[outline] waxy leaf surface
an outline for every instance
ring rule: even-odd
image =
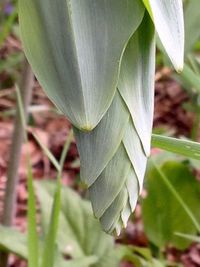
[[[78,128],[87,131],[92,130],[99,122],[109,107],[115,94],[122,54],[129,39],[134,32],[138,27],[143,17],[144,11],[144,7],[140,0],[53,0],[19,0],[19,19],[22,39],[25,53],[33,69],[36,76],[50,98],[56,105],[71,121]]]
[[[176,70],[180,72],[183,68],[184,54],[184,28],[183,11],[183,7],[182,0],[143,0],[145,5],[153,19],[156,30],[163,45]]]

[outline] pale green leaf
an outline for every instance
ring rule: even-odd
[[[130,119],[128,125],[127,123],[125,134],[124,132],[123,142],[130,160],[131,162],[135,173],[132,178],[135,176],[138,181],[139,185],[139,189],[138,193],[142,191],[143,186],[143,182],[146,169],[147,162],[147,158],[144,153],[142,145],[134,126],[132,120]]]
[[[184,30],[183,11],[183,7],[182,0],[172,0],[168,1],[160,0],[145,0],[146,4],[148,4],[148,10],[150,6],[150,8],[155,27],[161,41],[171,61],[175,68],[178,72],[183,69],[184,51]]]
[[[154,97],[154,85],[155,63],[155,50],[154,29],[150,19],[147,14],[138,30],[133,36],[128,44],[123,57],[118,85],[119,90],[123,98],[129,109],[134,125],[143,145],[146,155],[148,156],[150,152],[150,144],[152,128],[153,117]]]
[[[125,187],[124,186],[118,195],[114,200],[110,206],[105,212],[101,218],[100,219],[101,224],[104,231],[111,233],[113,232],[116,226],[116,225],[120,218],[120,215],[122,211],[126,205],[128,199],[128,195],[127,191]]]
[[[126,187],[128,192],[129,198],[129,203],[131,207],[131,209],[133,212],[136,206],[139,192],[139,188],[138,181],[137,177],[132,167],[129,172],[129,175],[127,176]]]
[[[33,69],[36,76],[48,95],[61,111],[67,115],[73,124],[78,128],[88,131],[94,128],[101,119],[109,107],[115,94],[121,58],[124,49],[130,37],[138,27],[142,19],[144,12],[144,8],[140,0],[101,0],[42,0],[19,0],[19,18],[21,31],[21,35],[26,55]]]
[[[129,201],[127,201],[126,204],[121,213],[121,220],[124,228],[128,227],[127,226],[128,220],[132,211]],[[118,231],[118,235],[120,234],[121,229],[119,229],[120,231]],[[128,193],[128,190],[127,191]]]
[[[122,143],[116,153],[112,159],[108,164],[104,170],[96,180],[89,188],[90,198],[95,216],[99,219],[110,205],[117,196],[121,190],[124,185],[131,166],[131,163],[128,157],[125,149]]]
[[[58,231],[57,238],[59,240],[59,244],[58,245],[60,250],[64,252],[64,247],[70,244],[69,248],[73,251],[70,252],[70,256],[74,257],[82,257],[84,254],[80,244],[77,241],[77,237],[80,238],[79,233],[79,232],[83,233],[83,228],[78,231],[75,227],[76,227],[76,223],[74,222],[75,226],[73,228],[69,220],[66,220],[65,216],[61,210],[61,212],[59,222],[59,229],[63,229],[60,231]],[[47,233],[49,222],[51,215],[51,211],[53,203],[53,197],[55,192],[55,188],[54,184],[48,184],[47,182],[45,183],[36,184],[37,194],[40,203],[41,211],[42,234],[46,237]],[[71,204],[70,202],[69,219],[71,215],[72,216],[70,212],[72,207],[74,210],[74,216],[80,219],[78,221],[79,228],[84,227],[83,224],[82,220],[83,220],[81,208],[78,208],[78,204],[74,201],[73,200]],[[70,196],[73,198],[75,194],[72,192]],[[63,191],[62,193],[62,198],[63,196]],[[68,202],[65,202],[65,206],[66,204]],[[65,232],[64,236],[63,232]]]
[[[27,260],[28,256],[27,241],[27,235],[23,233],[19,232],[19,231],[13,228],[2,226],[0,224],[0,237],[1,235],[0,244],[0,249],[3,251],[10,252],[18,256],[23,259]],[[70,260],[66,261],[61,255],[60,253],[56,253],[55,263],[54,267],[88,267],[92,264],[96,263],[98,259],[96,256],[92,256],[81,258],[76,259],[74,260]],[[119,258],[118,261],[119,263]]]
[[[123,56],[120,73],[118,87],[121,92],[117,91],[112,104],[100,123],[94,130],[89,133],[83,133],[79,130],[75,130],[78,148],[80,155],[82,168],[86,170],[89,175],[82,178],[89,185],[90,196],[95,216],[100,219],[102,226],[105,231],[111,232],[115,229],[118,233],[124,224],[125,227],[132,210],[135,208],[138,195],[142,188],[147,159],[143,146],[146,148],[146,154],[149,154],[153,114],[154,76],[155,46],[153,25],[149,17],[148,12],[138,30],[129,41]],[[147,132],[141,137],[138,133],[143,126]],[[139,119],[132,115],[132,111]],[[142,94],[143,100],[139,101]],[[154,70],[148,70],[151,66]],[[133,181],[126,182],[128,179]],[[126,192],[126,198],[124,193],[121,192]],[[128,188],[129,184],[132,187]],[[137,122],[137,129],[135,126]]]
[[[125,126],[127,123],[129,118],[129,114],[125,105],[118,92],[117,91],[115,97],[109,109],[106,114],[96,128],[92,132],[88,133],[84,133],[78,130],[79,129],[74,129],[75,136],[77,141],[78,150],[80,155],[81,167],[81,179],[89,186],[94,182],[101,173],[108,163],[112,158],[116,152],[121,142],[125,130]]]
[[[22,258],[26,258],[27,260],[28,254],[27,241],[27,237],[25,234],[21,233],[18,231],[16,229],[0,225],[0,249],[2,250],[11,252],[21,257]]]

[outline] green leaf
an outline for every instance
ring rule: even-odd
[[[176,233],[176,235],[185,239],[195,242],[200,243],[200,237],[199,236],[195,236],[181,233]]]
[[[0,249],[6,251],[11,252],[21,257],[22,258],[27,259],[28,257],[27,238],[27,237],[25,234],[21,233],[17,230],[13,228],[7,227],[0,225]]]
[[[111,233],[113,232],[120,220],[121,219],[120,216],[123,210],[126,206],[126,204],[128,201],[128,193],[126,187],[123,187],[122,189],[112,203],[107,209],[101,217],[100,220],[102,227],[106,232]],[[118,227],[121,228],[121,225]],[[130,216],[130,213],[129,214]]]
[[[58,258],[56,261],[55,267],[85,267],[94,266],[94,265],[97,261],[97,257],[93,256],[89,256],[91,257],[86,257],[78,259],[72,260],[68,260],[68,261],[61,259],[63,258]]]
[[[115,246],[113,238],[102,231],[99,223],[93,216],[91,207],[88,201],[81,199],[79,195],[68,188],[62,187],[62,201],[57,240],[56,242],[57,246],[54,246],[54,251],[50,248],[49,253],[55,254],[55,262],[54,267],[87,267],[91,266],[96,267],[117,267],[124,256]],[[28,240],[26,234],[21,233],[16,230],[2,226],[0,226],[0,249],[8,251],[18,255],[24,259],[28,259]],[[43,240],[46,237],[45,232],[49,232],[48,227],[50,220],[51,212],[52,214],[51,208],[57,184],[53,182],[42,181],[36,184],[38,194],[41,206],[42,216],[42,228]],[[43,241],[39,243],[39,249],[41,252],[44,245]],[[70,260],[65,260],[62,256],[70,257]],[[39,253],[41,263],[43,254],[42,253]],[[48,236],[45,239],[51,241]],[[51,232],[54,236],[54,231]]]
[[[186,64],[185,63],[183,70],[180,75],[183,80],[183,82],[186,82],[191,88],[192,86],[192,90],[195,90],[196,88],[197,93],[200,94],[200,78],[199,74],[197,74]]]
[[[89,189],[90,198],[92,203],[94,214],[97,218],[100,218],[106,210],[111,205],[113,201],[117,196],[119,194],[125,183],[131,166],[131,162],[130,162],[124,146],[121,144],[116,153],[112,159],[98,178],[95,183],[92,184]],[[101,199],[101,201],[98,200]]]
[[[191,52],[192,49],[198,39],[199,39],[200,35],[200,23],[199,16],[200,18],[199,0],[190,0],[186,6],[184,14],[185,22],[185,53]]]
[[[71,121],[77,128],[89,131],[95,127],[101,119],[109,107],[115,94],[119,72],[119,68],[123,51],[130,37],[138,27],[142,19],[144,12],[144,8],[140,0],[109,0],[105,1],[93,0],[57,0],[53,1],[49,0],[19,0],[19,19],[22,39],[25,52],[36,76],[48,95],[57,106]]]
[[[143,145],[146,155],[149,156],[150,152],[150,143],[152,128],[153,117],[154,97],[154,85],[155,63],[155,49],[154,28],[148,15],[146,15],[139,29],[133,36],[129,42],[123,57],[118,85],[119,90],[130,112],[134,125]]]
[[[124,134],[123,141],[126,151],[131,162],[134,170],[130,171],[133,172],[131,176],[132,180],[136,180],[132,177],[135,176],[138,181],[137,182],[139,185],[139,189],[140,193],[143,187],[143,181],[146,169],[147,159],[146,155],[143,153],[143,149],[142,144],[138,136],[134,126],[132,120],[130,119],[128,124],[127,125],[126,130]],[[133,184],[136,181],[132,181]],[[129,188],[133,188],[132,186]]]
[[[129,119],[129,114],[125,105],[118,92],[117,91],[115,97],[109,109],[101,121],[93,131],[89,133],[84,133],[78,130],[79,129],[74,129],[75,136],[77,141],[78,150],[80,155],[81,167],[81,179],[89,186],[94,182],[104,169],[108,163],[112,158],[116,152],[120,144],[125,131],[125,127]]]
[[[0,244],[0,250],[10,252],[26,260],[27,260],[28,256],[27,241],[27,235],[23,233],[22,233],[17,230],[13,228],[2,226],[0,224],[0,237],[1,235]],[[82,258],[79,258],[75,260],[70,260],[66,261],[58,252],[55,261],[55,267],[59,266],[60,267],[87,267],[97,262],[97,257],[95,256],[86,257]]]
[[[188,140],[174,138],[165,136],[157,135],[153,134],[152,137],[152,145],[153,147],[157,147],[163,149],[167,151],[173,152],[187,157],[195,159],[200,160],[200,145],[199,143]]]
[[[172,161],[166,161],[156,167],[152,166],[147,174],[147,197],[142,202],[142,211],[144,224],[146,233],[151,242],[152,242],[159,247],[163,247],[167,244],[172,244],[180,249],[184,249],[191,243],[176,236],[174,232],[181,232],[189,234],[195,234],[197,231],[193,218],[195,214],[195,221],[200,220],[200,216],[198,200],[200,196],[200,186],[191,172],[183,163]],[[165,175],[165,179],[161,176]],[[168,185],[165,180],[167,179]]]
[[[156,30],[163,45],[171,61],[175,68],[178,72],[183,69],[184,45],[184,30],[183,11],[182,0],[172,0],[168,1],[158,0],[145,0],[146,8],[151,10],[150,15],[151,13],[155,26]]]
[[[62,188],[61,207],[60,218],[59,223],[57,240],[58,248],[61,253],[74,259],[78,259],[90,256],[97,256],[97,261],[96,266],[94,263],[94,267],[98,266],[107,267],[107,265],[100,265],[101,261],[104,261],[114,249],[114,242],[113,238],[102,232],[101,228],[98,221],[93,218],[92,209],[88,202],[82,199],[74,192],[68,188]],[[36,184],[39,199],[41,207],[42,217],[42,230],[44,235],[49,222],[50,214],[50,207],[52,206],[55,188],[55,183],[45,182],[41,182]]]
[[[58,180],[57,183],[56,191],[55,191],[52,209],[51,213],[51,217],[49,222],[48,231],[45,240],[42,257],[42,262],[41,267],[47,267],[45,266],[52,267],[54,266],[55,258],[55,246],[57,235],[59,219],[60,209],[61,204],[60,200],[61,196],[61,187],[60,180]]]
[[[90,198],[95,216],[100,219],[103,229],[110,233],[115,229],[119,233],[123,225],[126,226],[129,216],[135,207],[138,195],[142,188],[147,159],[143,147],[147,149],[146,154],[149,154],[153,112],[153,102],[154,88],[153,84],[154,78],[155,48],[154,34],[153,25],[147,12],[142,23],[138,30],[131,38],[127,46],[123,56],[118,84],[118,88],[113,101],[109,109],[101,121],[95,129],[89,133],[83,133],[79,130],[75,130],[75,134],[79,151],[82,169],[81,174],[81,178],[89,186]],[[146,130],[146,134],[141,137],[138,133],[144,126]],[[139,121],[131,112],[140,116],[139,117],[143,124],[137,124]],[[139,99],[142,94],[143,100]],[[133,104],[135,109],[131,108]]]
[[[29,196],[28,201],[28,266],[31,267],[38,267],[39,265],[39,243],[37,231],[36,214],[36,204],[34,192],[33,181],[32,171],[30,163],[30,159],[28,155],[28,192]]]

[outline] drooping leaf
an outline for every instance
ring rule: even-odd
[[[163,45],[176,70],[179,72],[183,69],[184,47],[184,30],[183,11],[183,7],[182,0],[172,0],[168,1],[158,0],[143,0],[144,3],[148,10],[149,10],[155,25],[156,30]]]
[[[118,85],[119,90],[124,100],[127,105],[129,110],[132,117],[133,122],[137,132],[143,145],[146,155],[149,156],[150,150],[150,144],[152,128],[153,117],[154,99],[154,86],[155,64],[155,51],[154,28],[149,17],[145,15],[143,22],[140,27],[138,31],[134,34],[131,41],[129,42],[123,57]]]
[[[129,159],[126,151],[122,143],[113,157],[104,170],[96,180],[89,188],[90,197],[92,200],[92,204],[95,216],[99,219],[103,214],[120,192],[126,182],[127,176],[131,167],[131,163]]]
[[[132,211],[134,211],[134,209],[135,209],[138,198],[138,194],[140,190],[138,184],[138,179],[133,169],[134,168],[131,168],[128,177],[127,175],[126,187],[128,192],[129,198],[129,203]]]
[[[117,91],[112,104],[97,127],[89,133],[83,133],[79,130],[75,130],[82,168],[85,169],[88,175],[81,177],[89,187],[90,196],[95,216],[100,219],[103,229],[110,233],[115,229],[119,233],[123,225],[126,226],[128,218],[135,207],[138,196],[142,188],[147,159],[150,147],[153,110],[153,102],[154,88],[153,84],[154,78],[155,46],[153,26],[148,14],[146,13],[142,23],[137,31],[130,40],[123,55]],[[142,127],[148,130],[149,135],[145,134],[149,138],[145,140],[138,132],[141,132],[139,121],[142,121]],[[134,112],[140,119],[135,118],[129,110],[133,111],[132,104],[135,108]],[[143,100],[140,100],[138,95],[143,96]],[[144,146],[146,149],[146,155],[144,151]]]
[[[116,226],[119,222],[121,214],[123,210],[126,206],[126,204],[128,201],[128,193],[126,187],[123,187],[117,196],[113,201],[112,203],[107,209],[101,217],[100,220],[102,227],[106,232],[111,233],[115,230]]]
[[[139,190],[141,192],[143,185],[143,180],[145,173],[146,169],[147,159],[146,155],[143,153],[143,149],[142,144],[140,138],[139,138],[134,126],[132,120],[130,119],[128,124],[127,125],[126,130],[124,134],[123,141],[123,143],[125,147],[129,158],[131,162],[134,169],[135,174],[133,174],[137,177],[139,186],[140,187]],[[133,141],[134,139],[134,143]]]
[[[152,166],[147,174],[147,191],[148,189],[147,197],[143,200],[142,207],[142,211],[145,229],[147,235],[151,242],[152,242],[159,247],[162,247],[169,243],[175,245],[177,248],[184,249],[191,243],[175,235],[176,232],[181,232],[189,234],[195,234],[197,230],[187,212],[165,184],[160,174],[154,166]],[[165,176],[170,182],[181,198],[197,219],[198,220],[200,219],[200,215],[198,201],[200,194],[200,187],[189,169],[183,163],[174,161],[166,161],[159,165],[158,165]]]
[[[48,95],[57,106],[71,121],[77,128],[89,131],[96,126],[109,107],[115,94],[121,58],[124,48],[130,37],[138,27],[142,19],[144,13],[144,9],[140,0],[106,0],[101,1],[97,0],[30,0],[19,0],[19,18],[21,31],[21,35],[26,55],[40,83],[46,91]]]
[[[88,133],[84,133],[79,130],[75,128],[74,131],[80,156],[81,166],[81,179],[89,186],[94,182],[101,173],[108,163],[112,158],[116,152],[119,146],[125,131],[125,126],[129,119],[129,114],[125,105],[118,92],[116,92],[116,95],[109,109],[101,121],[98,125],[92,132]]]

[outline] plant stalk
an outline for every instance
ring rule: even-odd
[[[6,226],[10,226],[12,225],[16,210],[16,200],[17,196],[16,194],[18,181],[19,179],[18,170],[20,162],[22,146],[24,139],[24,131],[20,115],[19,105],[17,105],[16,115],[15,119],[13,136],[12,139],[12,143],[10,151],[10,159],[8,165],[6,188],[4,203],[4,208],[2,220],[2,224]],[[24,110],[24,115],[26,119],[28,116],[28,107],[31,101],[32,92],[34,77],[32,70],[29,64],[25,58],[23,69],[22,76],[20,84],[20,91],[22,98]],[[4,253],[0,255],[1,262],[0,260],[0,267],[6,267],[8,264],[8,253]]]

